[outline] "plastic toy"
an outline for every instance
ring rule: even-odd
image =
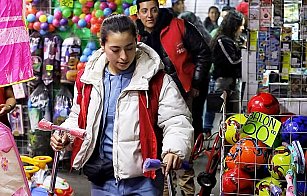
[[[246,115],[242,114],[235,114],[226,119],[226,126],[225,139],[228,143],[233,145],[234,144],[240,139],[240,130],[243,125],[246,121],[247,119]]]
[[[280,113],[280,108],[278,100],[272,95],[272,94],[268,93],[261,92],[251,98],[248,102],[248,108],[247,106],[248,112],[248,113],[257,112],[261,112],[265,114],[272,115],[276,115]]]
[[[291,159],[290,152],[286,147],[282,146],[279,147],[278,147],[274,150],[274,154],[270,162],[269,170],[271,174],[271,176],[278,180],[284,179],[290,167],[290,163]]]

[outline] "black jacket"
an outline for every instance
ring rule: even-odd
[[[224,77],[241,78],[242,74],[241,75],[242,65],[241,50],[238,46],[234,40],[224,35],[218,37],[215,44],[212,52],[213,54],[213,61],[214,65],[213,76],[215,79],[219,77]]]
[[[207,83],[205,84],[203,83],[208,81],[208,77],[212,62],[211,57],[211,52],[209,47],[200,33],[195,26],[185,20],[185,31],[183,39],[183,43],[188,52],[192,55],[193,62],[196,68],[195,67],[194,77],[192,83],[192,88],[200,89],[204,85],[208,85]],[[172,13],[167,9],[159,8],[159,17],[154,30],[151,34],[144,30],[144,26],[140,20],[136,21],[139,32],[140,38],[141,36],[141,41],[150,46],[158,53],[162,60],[165,65],[165,69],[167,73],[173,76],[174,71],[174,66],[168,57],[166,53],[161,44],[160,37],[161,30],[168,26],[173,18]],[[176,78],[173,77],[179,88],[180,90],[180,84],[176,82]]]

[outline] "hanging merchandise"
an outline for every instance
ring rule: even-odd
[[[53,121],[54,124],[59,125],[63,123],[66,118],[68,118],[72,104],[73,95],[70,93],[69,89],[64,86],[62,86],[59,93],[56,95],[55,100],[54,108]]]
[[[35,87],[43,80],[41,80],[43,59],[43,39],[38,32],[33,32],[30,36],[30,47],[32,63],[33,70],[35,79],[29,82],[30,85],[34,87]]]
[[[81,53],[81,42],[80,38],[76,37],[67,37],[63,42],[61,52],[61,83],[72,83],[74,82],[77,75],[77,64],[78,64]]]
[[[20,82],[24,82],[34,78],[33,73],[29,43],[29,35],[25,27],[22,17],[23,5],[23,1],[17,0],[1,0],[0,3],[0,52],[1,56],[0,61],[0,69],[1,73],[0,82],[0,87],[11,84]]]
[[[45,85],[49,85],[51,83],[55,80],[59,80],[60,74],[60,59],[61,45],[62,41],[59,35],[53,35],[52,36],[46,37],[44,39],[44,57],[42,73],[42,79]]]
[[[28,111],[30,123],[31,130],[29,132],[29,149],[30,153],[32,156],[41,155],[53,155],[52,150],[49,144],[50,142],[50,132],[44,132],[37,130],[38,122],[42,119],[44,118],[49,121],[51,120],[50,101],[48,90],[44,84],[41,84],[37,86],[37,87],[31,94],[29,97],[28,102]]]

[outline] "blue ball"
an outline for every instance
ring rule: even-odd
[[[83,54],[87,56],[91,55],[92,54],[92,50],[90,48],[86,48],[83,50]]]
[[[129,8],[127,8],[124,10],[124,14],[127,16],[130,16],[130,12]]]
[[[281,132],[282,138],[282,140],[288,143],[290,143],[295,140],[298,140],[302,146],[303,147],[307,147],[307,116],[295,116],[293,117],[288,119],[283,123]]]
[[[102,11],[104,12],[104,16],[106,17],[112,14],[112,9],[110,8],[106,8]]]
[[[41,29],[39,32],[41,35],[46,35],[48,32],[44,30]]]
[[[97,49],[96,44],[94,41],[89,41],[91,42],[88,42],[86,47],[91,49],[92,50],[96,50]]]
[[[33,14],[28,14],[27,17],[27,21],[30,22],[35,22],[36,20],[36,16]]]
[[[84,19],[80,19],[78,22],[78,26],[82,28],[86,27],[87,25],[86,21]]]
[[[87,62],[88,61],[88,57],[86,55],[82,55],[80,58],[80,62]]]
[[[48,23],[51,24],[52,24],[54,17],[53,15],[48,15],[47,20]]]

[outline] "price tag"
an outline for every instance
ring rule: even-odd
[[[60,0],[60,6],[64,6],[68,7],[73,8],[73,0]]]
[[[272,146],[279,131],[281,127],[282,123],[276,119],[265,114],[260,112],[252,112],[254,113],[250,114],[246,122],[243,126],[241,130],[241,136],[249,136],[255,139],[261,140],[263,142],[267,145],[271,147],[273,147]]]
[[[137,14],[137,6],[135,5],[131,6],[129,8],[130,15],[134,15]]]

